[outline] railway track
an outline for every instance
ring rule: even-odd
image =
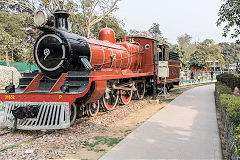
[[[11,131],[5,131],[7,132],[0,133],[0,137],[1,136],[11,133]]]

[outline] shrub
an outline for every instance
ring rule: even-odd
[[[233,101],[234,100],[235,102],[235,98],[238,98],[234,96],[229,94],[223,94],[221,95],[220,96],[220,101],[223,108],[225,109],[231,106],[231,101]]]
[[[236,78],[235,81],[236,82],[236,86],[240,89],[240,74],[236,74],[235,77]]]
[[[225,73],[221,74],[216,76],[216,77],[218,81],[222,81],[220,80],[230,78],[234,78],[236,77],[232,74]]]
[[[233,95],[226,94],[222,94],[221,96],[220,94],[220,99],[221,105],[226,111],[227,115],[231,121],[235,125],[239,125],[240,123],[240,98]]]
[[[215,83],[217,91],[220,95],[223,94],[233,94],[232,89],[226,85],[220,82],[217,82]]]
[[[237,153],[240,154],[240,126],[239,126],[235,128],[235,132],[236,136],[235,138],[236,150]]]
[[[231,88],[232,90],[232,92],[237,85],[238,79],[237,81],[238,77],[237,79],[233,74],[224,73],[222,74],[221,74],[216,77],[217,79],[217,81],[219,81],[225,84]]]

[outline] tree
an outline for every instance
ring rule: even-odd
[[[162,38],[162,32],[160,30],[160,25],[156,23],[153,23],[149,30],[148,31],[156,38]]]
[[[178,44],[179,48],[181,48],[185,53],[183,57],[182,58],[182,62],[185,66],[186,65],[188,61],[189,61],[192,54],[196,51],[196,47],[197,47],[196,43],[191,43],[191,41],[192,37],[189,35],[185,33],[186,34],[182,35],[179,37],[177,39]]]
[[[32,14],[37,11],[37,10],[41,8],[44,9],[48,10],[52,13],[57,9],[65,9],[65,3],[69,3],[62,0],[27,0],[0,0],[0,4],[3,5],[7,6],[8,9],[23,12],[27,12],[31,14]],[[6,10],[6,7],[5,8]]]
[[[30,42],[31,44],[31,37],[26,30],[26,29],[28,25],[28,14],[23,13],[15,14],[11,14],[10,12],[4,11],[0,11],[0,31],[1,36],[0,37],[1,45],[0,56],[2,57],[8,52],[12,54],[13,53],[14,60],[19,61],[25,60],[26,56],[24,51],[26,47]],[[33,48],[33,44],[31,45],[32,47],[30,48]],[[4,56],[7,57],[9,56]]]
[[[130,29],[128,33],[130,36],[136,36],[140,34],[140,31],[139,31],[135,29]]]
[[[219,25],[225,24],[225,25],[223,29],[223,36],[225,36],[226,37],[231,30],[232,28],[233,32],[231,35],[231,38],[237,38],[240,33],[240,1],[238,0],[224,0],[226,1],[222,4],[218,13],[219,18],[218,18],[217,22],[217,26],[221,26]],[[239,40],[238,41],[239,43]]]
[[[174,52],[179,54],[179,57],[181,62],[183,66],[186,66],[186,62],[184,61],[185,53],[186,53],[183,49],[183,48],[178,46],[177,44],[173,45],[170,44],[170,51]]]
[[[217,44],[222,48],[223,59],[224,57],[225,63],[228,67],[230,63],[231,64],[234,63],[239,62],[240,52],[240,45],[236,43],[229,43],[223,42],[225,43],[221,43]]]
[[[34,13],[36,10],[37,9],[35,5],[36,5],[38,1],[34,0],[0,0],[1,7],[3,8],[3,7],[2,5],[6,5],[5,6],[4,8],[7,9],[23,12],[25,12]]]
[[[19,59],[21,58],[20,54],[22,51],[22,45],[20,43],[19,39],[16,38],[11,36],[11,35],[6,32],[1,28],[0,29],[0,59],[4,60],[4,58],[6,62],[9,63],[10,56],[14,56],[15,59]],[[18,44],[20,45],[15,45]]]
[[[221,64],[223,64],[225,62],[223,56],[222,52],[222,48],[217,44],[214,44],[214,41],[211,39],[207,39],[197,45],[197,49],[205,53],[206,53],[205,58],[206,61],[213,61],[213,62],[217,61]]]
[[[207,67],[207,62],[211,61],[214,62],[218,61],[220,65],[224,63],[224,61],[221,48],[219,45],[215,44],[214,45],[214,41],[210,39],[207,39],[197,45],[197,49],[190,57],[190,62],[189,60],[190,68],[200,69],[204,69],[202,68]]]
[[[192,68],[197,69],[203,69],[207,66],[206,59],[205,60],[206,53],[205,53],[202,51],[198,50],[196,51],[191,55],[189,63],[191,65],[188,67]]]
[[[85,27],[85,31],[83,36],[90,37],[91,29],[92,26],[99,22],[105,17],[112,13],[114,10],[118,9],[117,4],[117,2],[120,0],[80,0],[80,8],[81,8],[84,20]],[[100,12],[100,13],[98,12],[99,10]]]
[[[114,30],[116,39],[122,38],[126,34],[126,30],[123,29],[121,23],[116,17],[110,16],[106,16],[106,17],[102,19],[103,20],[93,26],[91,30],[91,32],[93,36],[93,37],[97,38],[99,34],[99,32],[102,28],[107,27],[108,27]]]
[[[177,39],[178,44],[183,47],[187,47],[191,42],[192,37],[186,33],[183,35],[182,35],[179,37]]]

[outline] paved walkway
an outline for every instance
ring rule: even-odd
[[[152,117],[129,135],[100,159],[177,159],[192,160],[197,159],[212,160],[210,159],[218,160],[222,159],[220,143],[217,125],[214,97],[214,85],[207,85],[205,86],[197,87],[185,92]]]

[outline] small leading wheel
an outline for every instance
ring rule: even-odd
[[[118,90],[112,90],[108,89],[108,91],[104,93],[103,97],[101,99],[102,106],[104,111],[110,111],[114,109],[117,105],[119,97],[119,95]]]
[[[131,90],[121,90],[120,93],[120,102],[121,104],[125,104],[125,105],[130,103],[131,99],[132,99],[133,91]]]
[[[70,125],[71,127],[74,123],[76,119],[77,115],[77,107],[75,103],[72,103],[70,107]]]
[[[87,105],[87,110],[88,116],[94,117],[95,116],[96,116],[99,111],[99,105],[100,107],[99,102],[100,101],[96,101],[96,102],[91,103]]]
[[[136,82],[135,86],[137,90],[136,93],[136,99],[142,100],[144,97],[146,90],[146,85],[145,80],[143,81]]]

